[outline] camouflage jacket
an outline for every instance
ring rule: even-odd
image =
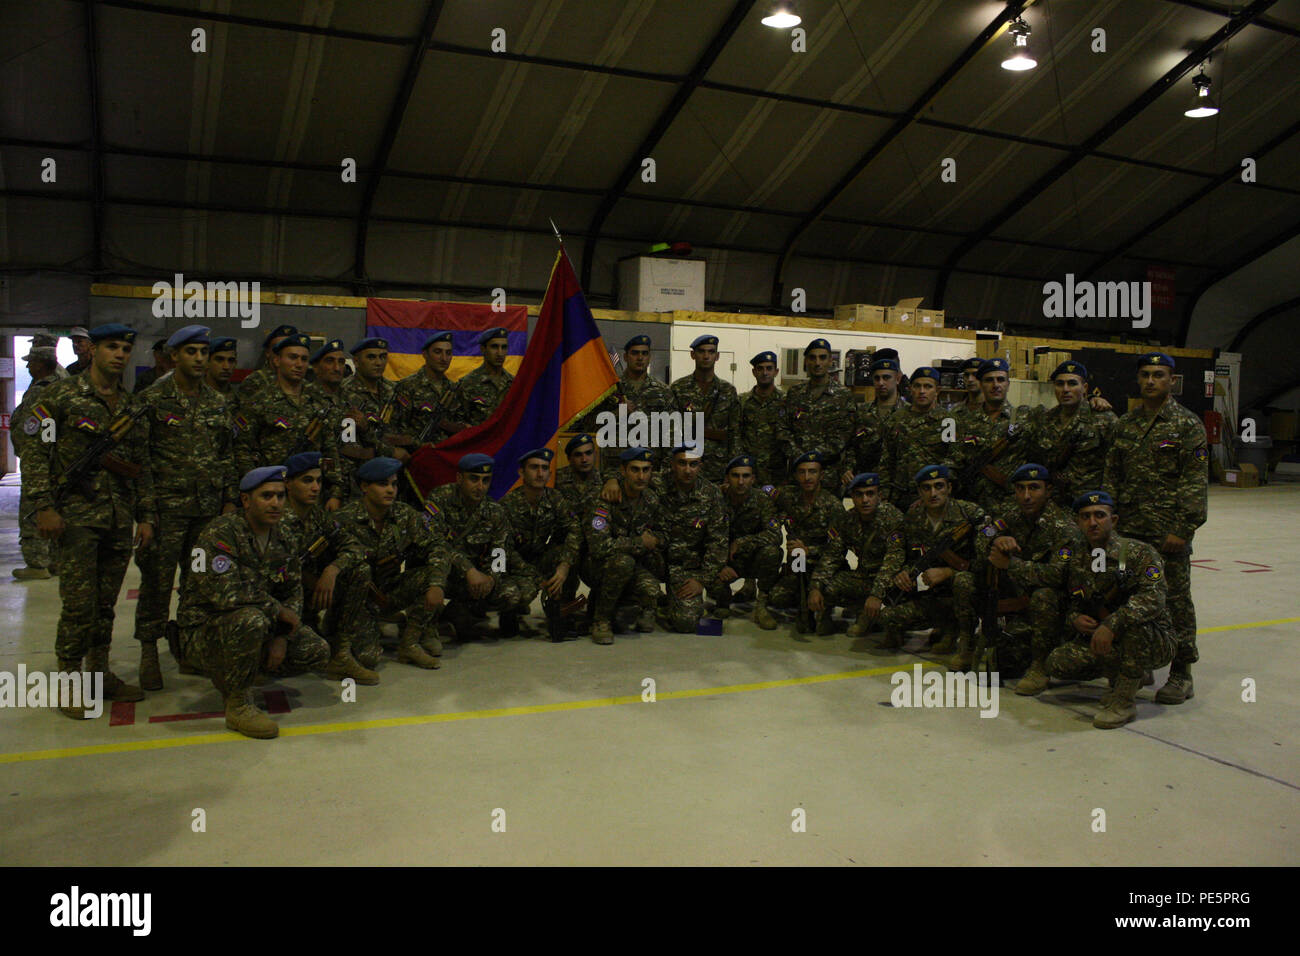
[[[317,451],[322,454],[323,497],[346,497],[338,471],[338,425],[336,404],[324,391],[315,385],[305,385],[299,397],[288,396],[277,384],[262,389],[241,403],[238,413],[233,417],[236,472],[241,476],[257,467],[284,463],[294,452]],[[308,428],[316,421],[320,423],[314,442],[307,437]]]
[[[778,517],[784,528],[787,540],[801,540],[808,549],[807,564],[809,570],[813,570],[814,562],[828,541],[831,524],[844,509],[842,500],[824,489],[819,489],[811,502],[806,501],[802,491],[795,485],[781,487],[776,494],[775,505]]]
[[[738,543],[744,548],[781,545],[781,522],[777,519],[776,507],[772,497],[761,488],[751,487],[745,496],[738,502],[734,501],[728,493],[722,491],[722,505],[728,523],[729,543]]]
[[[684,414],[703,413],[705,429],[723,429],[726,433],[725,440],[704,439],[704,448],[699,474],[709,482],[720,480],[727,463],[735,456],[739,441],[740,401],[734,386],[716,375],[707,386],[701,386],[692,374],[675,380],[671,387],[678,409]]]
[[[1145,538],[1161,538],[1170,533],[1189,541],[1206,519],[1208,486],[1208,446],[1203,424],[1194,414],[1170,397],[1156,414],[1150,417],[1142,406],[1122,416],[1115,427],[1106,461],[1103,486],[1113,497],[1127,535]]]
[[[959,489],[964,498],[978,503],[987,510],[999,512],[1010,503],[1010,476],[1024,460],[1021,450],[1020,429],[1012,427],[1027,417],[1004,402],[997,415],[992,419],[983,410],[958,415],[958,442],[955,452],[958,482],[962,481],[961,474],[966,471],[965,482]],[[1008,437],[1007,444],[994,460],[986,463],[990,469],[1001,474],[1007,482],[1006,487],[1001,486],[981,470],[971,472],[976,464],[991,452],[1004,437]]]
[[[659,498],[655,533],[666,539],[663,549],[669,569],[700,571],[699,579],[706,584],[713,581],[726,563],[728,555],[728,526],[721,493],[716,486],[698,476],[692,488],[683,490],[670,480]]]
[[[893,406],[881,406],[876,403],[862,404],[857,407],[857,425],[847,448],[847,461],[842,463],[841,470],[846,468],[855,474],[863,472],[881,472],[885,436],[892,421],[908,404],[901,397]],[[932,462],[923,462],[918,468]]]
[[[581,478],[571,465],[565,465],[556,474],[555,489],[563,495],[576,519],[580,524],[590,502],[599,496],[604,480],[598,470],[594,466],[586,479]]]
[[[850,551],[857,557],[856,573],[872,582],[871,596],[883,597],[883,590],[878,590],[877,573],[883,565],[892,535],[902,527],[904,514],[888,502],[881,501],[871,518],[865,520],[852,508],[834,516],[829,529],[827,543],[820,555],[812,577],[812,586],[823,591],[827,589],[833,576],[838,572],[848,568],[847,556]]]
[[[886,554],[872,588],[873,595],[883,596],[892,585],[892,577],[925,555],[937,536],[968,523],[971,529],[951,549],[960,557],[972,562],[975,556],[974,538],[987,520],[983,509],[973,502],[950,498],[937,528],[932,527],[925,508],[918,503],[907,511],[900,527],[890,534]],[[935,561],[941,563],[935,554]]]
[[[457,384],[446,377],[434,378],[424,367],[397,382],[393,392],[396,408],[390,430],[417,438],[425,431],[431,416],[454,421],[460,420],[461,411]],[[446,434],[435,425],[425,440],[436,445]]]
[[[1166,603],[1167,585],[1163,576],[1163,560],[1155,548],[1141,541],[1113,534],[1106,547],[1105,571],[1093,571],[1096,560],[1086,545],[1074,553],[1068,563],[1067,584],[1069,595],[1069,610],[1066,620],[1070,626],[1081,613],[1096,618],[1100,613],[1097,603],[1103,603],[1112,590],[1118,588],[1118,593],[1105,609],[1111,612],[1104,622],[1113,632],[1121,634],[1134,625],[1148,623],[1166,629],[1172,627]]]
[[[915,496],[916,488],[914,477],[923,467],[933,464],[953,464],[953,455],[950,444],[942,440],[945,414],[934,406],[923,412],[914,405],[909,406],[892,416],[885,427],[879,473],[881,477],[882,494],[892,501],[910,500]]]
[[[369,390],[357,375],[342,383],[340,390],[341,403],[344,409],[344,417],[352,419],[356,426],[356,444],[362,448],[373,451],[374,456],[393,457],[393,445],[385,440],[385,433],[397,431],[392,424],[397,407],[394,397],[395,383],[381,377],[378,381],[377,393]]]
[[[487,496],[477,506],[466,500],[460,493],[458,485],[453,483],[433,488],[426,499],[425,510],[429,517],[429,528],[443,558],[438,566],[440,579],[453,568],[463,574],[470,569],[493,575],[493,560],[501,556],[508,558],[512,532],[508,518],[501,504]]]
[[[503,368],[499,378],[494,378],[488,373],[486,364],[483,364],[464,375],[458,382],[460,411],[466,424],[471,427],[485,422],[500,404],[515,378]]]
[[[1022,551],[1010,558],[1010,566],[1003,573],[1024,592],[1043,587],[1059,589],[1064,586],[1067,565],[1074,553],[1086,546],[1075,520],[1068,511],[1050,499],[1044,509],[1036,518],[1028,518],[1014,505],[993,516],[980,528],[976,543],[976,571],[985,571],[993,542],[999,537],[1008,536],[1015,539]]]
[[[30,507],[40,509],[53,504],[53,493],[69,467],[122,415],[147,411],[140,398],[126,391],[119,382],[116,388],[117,402],[116,412],[96,392],[88,372],[50,384],[39,395],[31,413],[41,421],[35,435],[41,437],[47,420],[53,424],[53,441],[39,445],[33,439],[23,464]],[[157,512],[152,471],[149,460],[147,431],[138,419],[112,451],[117,458],[140,467],[139,475],[134,480],[99,466],[92,466],[87,485],[66,488],[59,511],[66,524],[100,528],[129,527],[133,521],[153,523]]]
[[[529,503],[523,486],[512,489],[500,501],[511,527],[511,565],[520,560],[529,564],[536,564],[549,549],[558,549],[558,561],[571,567],[575,564],[580,543],[579,523],[571,506],[562,493],[553,488],[545,488],[535,504]]]
[[[302,517],[287,502],[280,525],[283,534],[293,536],[304,574],[316,576],[337,556],[342,544],[341,531],[337,516],[342,512],[330,512],[320,504],[315,505]],[[308,554],[308,550],[323,537],[325,546],[315,555]]]
[[[1054,499],[1067,507],[1081,493],[1102,488],[1106,452],[1117,418],[1112,411],[1096,412],[1084,401],[1073,415],[1067,417],[1060,406],[1049,409],[1037,409],[1025,424],[1021,440],[1021,459],[1044,465],[1051,472]]]
[[[232,455],[232,435],[223,397],[202,381],[195,396],[184,395],[172,374],[141,393],[139,400],[149,407],[149,413],[139,422],[148,438],[151,469],[154,479],[156,503],[160,513],[190,516],[209,516],[219,514],[224,503],[239,505],[238,480]]]
[[[396,583],[404,563],[410,568],[426,566],[434,567],[436,581],[440,586],[445,585],[447,566],[447,551],[439,546],[436,534],[420,512],[401,501],[394,502],[378,528],[360,500],[354,500],[343,506],[336,514],[339,533],[340,548],[332,563],[344,572],[364,564],[370,565],[373,582],[382,592]]]
[[[616,554],[628,553],[636,557],[647,556],[641,537],[643,531],[650,530],[660,537],[660,530],[656,525],[660,512],[658,497],[649,487],[635,500],[629,499],[623,486],[623,500],[616,503],[609,503],[597,498],[590,503],[582,522],[582,528],[592,564],[598,569]]]
[[[587,415],[583,417],[580,430],[596,435],[600,429],[599,419],[603,412],[617,416],[620,403],[627,403],[629,415],[638,411],[650,415],[656,412],[677,412],[677,399],[675,393],[664,383],[647,374],[640,381],[634,382],[623,376],[614,390],[608,395]],[[605,480],[619,477],[619,454],[627,447],[616,442],[601,445],[601,471]],[[657,470],[664,467],[668,448],[652,448],[652,462]]]
[[[278,525],[272,526],[265,549],[260,546],[243,512],[237,511],[213,518],[199,535],[196,546],[203,553],[206,563],[203,572],[189,574],[181,594],[177,617],[180,627],[191,627],[206,623],[213,617],[243,608],[256,608],[273,621],[283,606],[301,617],[303,596],[301,567],[296,549],[296,537],[287,533]]]
[[[812,397],[812,385],[806,382],[791,386],[785,397],[786,419],[787,460],[792,462],[805,453],[817,450],[830,457],[825,466],[838,470],[843,466],[841,461],[846,445],[856,431],[857,421],[856,402],[851,389],[831,379],[817,397]]]
[[[786,453],[789,443],[786,427],[785,393],[780,389],[775,387],[767,396],[759,396],[754,388],[740,396],[739,437],[736,454],[750,454],[755,460],[756,481],[764,482],[785,480],[788,472]]]
[[[56,382],[65,380],[56,374],[51,375],[31,383],[24,393],[23,399],[12,414],[10,436],[15,454],[21,459],[24,454],[24,448],[29,442],[32,436],[38,436],[41,426],[42,416],[33,414],[33,408],[37,402],[37,398],[43,389]]]

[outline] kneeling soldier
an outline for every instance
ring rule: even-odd
[[[1074,500],[1077,523],[1088,544],[1072,556],[1068,569],[1069,608],[1067,623],[1078,636],[1053,650],[1046,660],[1046,674],[1057,679],[1090,680],[1105,674],[1111,681],[1111,691],[1102,698],[1102,709],[1093,720],[1095,728],[1115,729],[1137,718],[1135,699],[1145,671],[1166,665],[1174,658],[1175,630],[1166,605],[1167,586],[1164,577],[1162,558],[1152,545],[1114,533],[1118,520],[1110,494],[1092,490]]]
[[[261,467],[246,473],[239,485],[242,510],[214,518],[199,535],[196,543],[206,563],[204,570],[188,576],[178,610],[179,642],[184,660],[206,673],[225,700],[225,726],[247,736],[264,739],[278,737],[278,725],[252,703],[251,690],[259,668],[273,675],[290,675],[322,667],[330,657],[327,642],[301,622],[302,596],[301,568],[293,538],[280,528],[286,497],[284,466]]]
[[[835,606],[858,609],[857,620],[847,628],[850,637],[859,637],[868,633],[882,608],[885,586],[876,580],[886,555],[891,535],[901,527],[905,517],[896,507],[880,499],[880,475],[865,471],[853,477],[848,489],[854,508],[835,515],[828,531],[828,541],[820,556],[812,578],[812,588],[808,600],[809,610],[822,615],[827,623]],[[857,557],[857,567],[851,570],[847,564],[847,554],[851,551]]]
[[[730,541],[726,563],[709,588],[718,603],[714,614],[722,619],[730,614],[731,582],[743,577],[757,584],[754,620],[760,628],[770,630],[778,626],[767,606],[768,594],[775,585],[781,566],[781,527],[776,515],[774,502],[765,490],[755,487],[755,459],[746,453],[735,458],[726,466],[722,500]]]
[[[665,536],[666,586],[667,604],[657,619],[664,629],[680,633],[696,633],[700,619],[704,616],[704,585],[717,579],[726,562],[728,536],[727,521],[718,487],[700,476],[701,456],[693,447],[679,446],[672,450],[670,462],[671,473],[659,498],[660,515],[657,524]]]
[[[527,615],[534,595],[542,590],[542,604],[549,620],[554,621],[551,636],[554,641],[562,639],[559,601],[577,558],[580,540],[577,520],[562,493],[547,486],[554,453],[548,448],[539,448],[525,453],[518,461],[522,484],[505,495],[501,502],[512,529],[508,567],[526,582],[516,609],[501,614],[501,634],[510,636],[518,631],[517,615]]]
[[[782,607],[797,605],[796,632],[801,633],[812,630],[807,603],[810,577],[828,540],[832,520],[844,511],[843,501],[822,487],[824,455],[814,450],[799,456],[794,465],[794,484],[782,487],[776,495],[776,510],[785,531],[788,561],[770,595],[770,604]],[[829,616],[824,615],[825,620],[817,624],[820,631],[829,634]]]

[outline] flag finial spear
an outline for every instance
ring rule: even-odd
[[[548,218],[548,220],[552,226],[552,228],[558,241],[563,245],[563,239],[560,233],[553,220]]]

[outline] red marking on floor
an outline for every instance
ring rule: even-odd
[[[1270,571],[1272,570],[1271,566],[1251,562],[1236,560],[1235,563],[1248,565],[1254,568],[1260,569],[1262,571]],[[1240,573],[1261,573],[1258,571],[1244,571]]]
[[[150,723],[169,722],[186,720],[211,719],[225,716],[224,711],[220,712],[211,712],[185,713],[165,715],[158,715],[152,716],[148,719]]]
[[[285,691],[279,690],[271,690],[263,692],[265,709],[268,714],[280,714],[287,713],[291,710]]]
[[[263,709],[269,714],[282,714],[290,712],[291,708],[285,690],[269,690],[261,693]],[[174,722],[178,721],[223,718],[226,712],[195,712],[152,716],[147,720],[151,723]]]
[[[135,704],[131,702],[125,702],[119,701],[112,704],[110,712],[110,719],[109,726],[133,725],[135,721]]]
[[[1214,567],[1210,567],[1209,564],[1213,559],[1192,559],[1190,564],[1199,568],[1216,571],[1221,570]]]

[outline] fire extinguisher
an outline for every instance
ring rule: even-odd
[[[1208,444],[1212,445],[1216,445],[1221,442],[1222,416],[1218,411],[1208,410],[1203,413],[1203,419],[1207,437]]]

